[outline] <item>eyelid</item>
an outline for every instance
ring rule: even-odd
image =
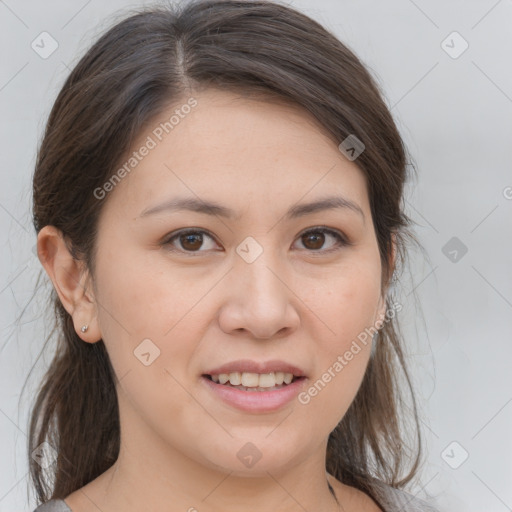
[[[330,249],[323,249],[313,250],[303,249],[312,255],[319,255],[331,253],[344,247],[354,245],[352,241],[342,232],[336,229],[327,227],[327,226],[318,225],[307,228],[300,232],[295,240],[299,239],[303,236],[311,232],[318,233],[325,233],[334,237],[337,241],[336,246]],[[161,244],[163,247],[170,245],[172,241],[180,236],[191,234],[201,234],[206,235],[217,243],[215,236],[207,230],[203,228],[195,228],[184,228],[168,234],[162,239]],[[177,252],[192,257],[210,251],[187,251],[176,248],[167,249],[171,252]]]

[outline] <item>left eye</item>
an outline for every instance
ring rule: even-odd
[[[314,228],[303,233],[299,238],[304,243],[312,244],[308,248],[314,251],[318,251],[323,245],[327,236],[335,239],[335,244],[328,249],[324,249],[324,252],[329,252],[336,249],[336,244],[340,247],[350,245],[349,241],[339,232],[326,228]]]
[[[339,232],[326,228],[315,228],[304,232],[298,238],[309,252],[329,252],[336,249],[336,245],[340,247],[351,245],[349,241]],[[205,250],[214,249],[215,242],[212,236],[206,231],[193,229],[195,230],[187,230],[178,232],[162,243],[166,246],[171,245],[171,251],[179,251],[189,253],[206,252],[198,250],[205,247],[203,246],[205,238],[211,241],[209,245]],[[325,243],[326,237],[332,237],[335,241],[330,248],[321,250]],[[179,243],[181,247],[176,247],[175,242]]]

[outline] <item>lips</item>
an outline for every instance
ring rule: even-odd
[[[251,360],[241,360],[231,362],[210,370],[201,376],[221,386],[247,392],[265,392],[276,391],[288,386],[298,380],[304,380],[305,376],[304,371],[300,368],[287,362],[276,360],[264,362],[259,362]]]
[[[209,394],[219,399],[223,403],[242,411],[252,413],[269,413],[277,411],[291,403],[303,388],[307,380],[306,374],[300,367],[283,361],[275,360],[263,362],[259,362],[252,360],[238,360],[210,369],[201,375],[200,381]]]

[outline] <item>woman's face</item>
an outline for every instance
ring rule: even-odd
[[[361,334],[376,325],[386,309],[381,292],[381,264],[363,175],[355,163],[346,158],[307,113],[293,106],[259,101],[214,89],[192,95],[198,103],[189,108],[174,107],[149,126],[134,145],[130,170],[106,195],[98,230],[95,281],[98,326],[117,376],[123,446],[140,464],[181,460],[249,476],[294,467],[307,460],[323,464],[327,439],[355,397],[370,357],[371,335],[361,344]],[[294,383],[272,390],[285,376],[280,374],[294,373]],[[268,392],[232,387],[241,381],[249,387],[270,387]],[[337,207],[321,205],[326,199],[338,201]],[[228,383],[213,382],[227,378],[218,374],[231,374]],[[173,124],[164,125],[178,108]]]

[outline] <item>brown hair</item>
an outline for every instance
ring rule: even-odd
[[[407,175],[407,154],[402,139],[372,75],[352,51],[318,23],[287,6],[267,1],[206,0],[189,2],[178,7],[160,6],[140,9],[112,26],[85,54],[71,72],[54,103],[38,153],[33,180],[33,221],[36,232],[48,224],[62,230],[73,256],[94,273],[96,231],[103,204],[94,194],[110,177],[143,128],[165,108],[191,92],[210,87],[282,98],[303,107],[317,119],[337,144],[354,134],[366,147],[355,161],[366,177],[372,216],[383,268],[382,281],[385,290],[405,259],[407,241],[416,240],[408,228],[412,221],[403,213],[403,190]],[[114,374],[103,340],[93,344],[83,342],[74,329],[72,320],[52,287],[50,291],[56,322],[46,342],[57,332],[56,352],[42,383],[31,412],[28,444],[31,481],[40,501],[65,497],[105,472],[116,460],[120,449],[120,426]],[[385,321],[357,395],[341,422],[329,437],[325,469],[342,482],[355,487],[375,498],[378,481],[399,488],[410,482],[419,469],[422,446],[415,398],[407,369],[396,317]],[[45,440],[57,451],[57,461],[46,472],[29,454]],[[408,446],[401,424],[405,387],[411,395],[414,447]],[[391,264],[392,239],[394,235],[397,252],[395,266]],[[399,375],[405,376],[405,386],[399,383]],[[387,294],[388,308],[392,298]]]

